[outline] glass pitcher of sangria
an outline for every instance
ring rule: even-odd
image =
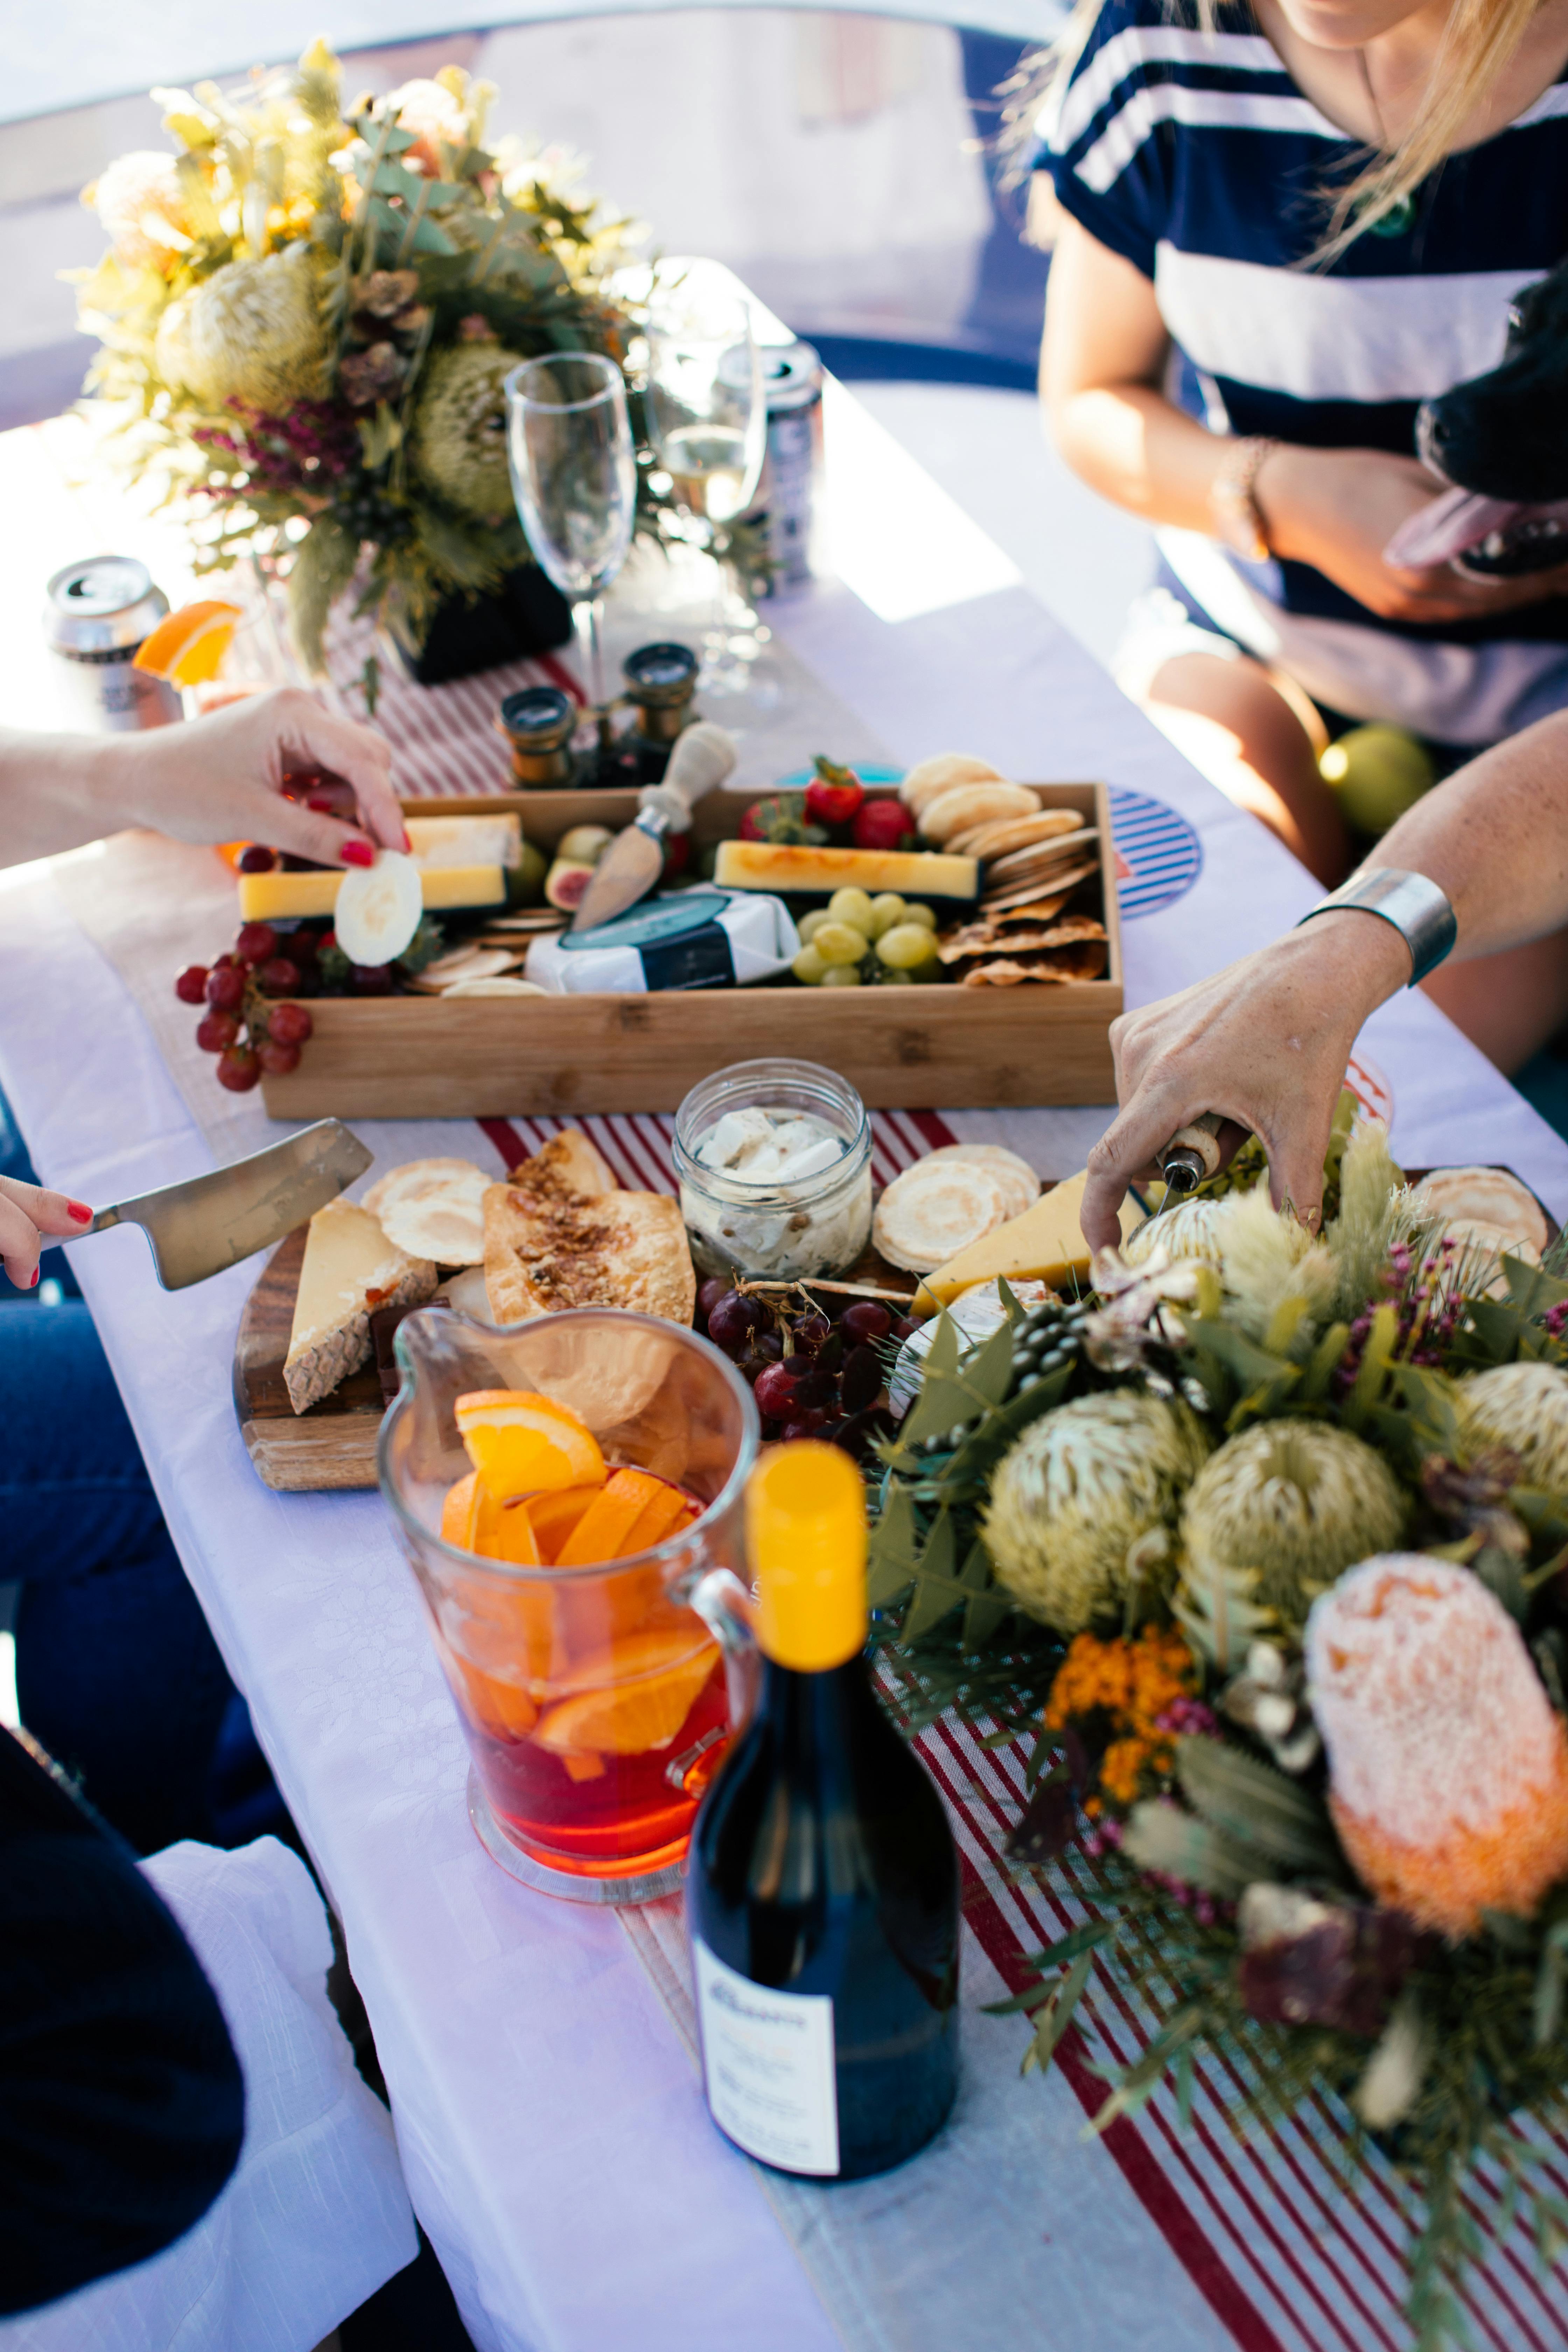
[[[498,1329],[457,1312],[419,1311],[402,1321],[395,1343],[404,1385],[380,1432],[379,1482],[426,1604],[435,1643],[470,1745],[469,1816],[491,1856],[524,1882],[580,1901],[638,1902],[675,1889],[698,1804],[743,1710],[747,1663],[740,1645],[724,1647],[691,1601],[699,1592],[710,1619],[720,1587],[744,1610],[742,1495],[760,1442],[756,1406],[737,1370],[707,1339],[665,1320],[615,1309],[577,1309]]]

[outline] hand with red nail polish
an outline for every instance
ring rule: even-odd
[[[182,727],[107,738],[7,738],[26,750],[31,788],[0,836],[0,865],[51,854],[128,826],[143,825],[192,843],[252,842],[324,866],[373,865],[377,846],[407,851],[407,834],[391,781],[390,748],[376,730],[327,709],[304,688],[286,688],[247,697]]]
[[[93,1219],[90,1208],[58,1192],[11,1178],[0,1177],[0,1256],[12,1285],[24,1291],[36,1286],[39,1274],[39,1255],[44,1238],[72,1234]]]

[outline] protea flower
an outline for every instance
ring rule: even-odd
[[[217,410],[232,400],[267,415],[285,414],[300,401],[323,397],[329,389],[329,354],[318,305],[315,267],[310,246],[297,242],[265,258],[231,261],[170,305],[158,327],[155,355],[158,372],[167,384],[183,389],[207,409]]]
[[[189,224],[175,157],[168,152],[138,150],[115,160],[84,193],[82,201],[95,210],[111,244],[116,259],[128,267],[164,270],[190,243]]]
[[[414,424],[412,452],[415,464],[426,481],[461,513],[480,520],[510,513],[512,497],[507,456],[507,424],[503,381],[519,362],[518,355],[496,344],[464,341],[434,354],[426,371]]]
[[[1364,1561],[1314,1603],[1305,1636],[1310,1694],[1330,1761],[1331,1807],[1344,1849],[1364,1884],[1386,1905],[1457,1941],[1473,1931],[1486,1910],[1529,1916],[1547,1887],[1568,1873],[1568,1735],[1550,1704],[1516,1625],[1489,1591],[1469,1570],[1423,1555],[1394,1554]]]
[[[1233,1568],[1258,1572],[1258,1599],[1294,1622],[1305,1616],[1313,1587],[1330,1585],[1350,1564],[1397,1544],[1405,1530],[1407,1505],[1383,1459],[1357,1437],[1324,1422],[1289,1419],[1259,1423],[1228,1440],[1211,1455],[1186,1496],[1181,1527],[1192,1578]]]
[[[1465,1441],[1471,1449],[1500,1447],[1519,1457],[1523,1484],[1568,1500],[1568,1373],[1542,1362],[1521,1362],[1490,1369],[1461,1382],[1459,1402]]]
[[[1026,1430],[995,1471],[983,1533],[999,1580],[1024,1610],[1069,1638],[1097,1621],[1119,1621],[1136,1568],[1129,1568],[1129,1549],[1155,1531],[1173,1528],[1183,1493],[1204,1462],[1209,1442],[1188,1408],[1127,1391],[1110,1391],[1077,1399],[1047,1414]]]
[[[1221,1265],[1221,1235],[1239,1195],[1187,1200],[1137,1227],[1122,1246],[1121,1255],[1129,1265],[1138,1265],[1157,1251],[1172,1261],[1198,1260],[1217,1267]]]

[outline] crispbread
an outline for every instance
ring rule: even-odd
[[[908,1168],[882,1194],[874,1213],[873,1238],[877,1249],[890,1264],[916,1273],[932,1272],[957,1252],[1009,1221],[1008,1189],[996,1173],[970,1160],[933,1162],[934,1155]]]
[[[982,859],[1034,845],[1078,831],[1084,821],[1076,810],[1057,808],[1038,811],[1036,814],[982,822],[950,838],[945,845],[952,853],[974,855]]]
[[[1070,866],[1064,872],[1022,881],[1008,888],[988,889],[981,898],[982,913],[994,913],[1032,905],[1044,888],[1063,898],[1081,882],[1099,872],[1098,859],[1091,859],[1079,865]]]
[[[924,803],[919,815],[919,828],[923,839],[943,845],[953,835],[993,822],[1017,821],[1039,813],[1038,796],[1026,787],[998,781],[958,783]]]
[[[561,1186],[505,1183],[491,1186],[485,1194],[485,1279],[492,1319],[501,1324],[585,1306],[614,1306],[689,1325],[695,1307],[696,1281],[679,1203],[666,1195],[615,1190],[584,1194]]]
[[[1000,921],[979,921],[942,939],[937,953],[944,965],[1004,950],[1011,955],[1105,940],[1105,928],[1096,919],[1086,917],[1068,917],[1061,920],[1031,927],[1009,921],[1004,930]]]
[[[987,861],[987,882],[997,887],[1007,887],[1016,879],[1028,878],[1037,874],[1048,877],[1057,865],[1072,865],[1099,840],[1098,828],[1081,827],[1056,838],[1017,848]]]
[[[1030,982],[1057,984],[1090,981],[1100,976],[1105,968],[1106,953],[1104,943],[1089,942],[1037,955],[1025,961],[1005,953],[994,961],[979,964],[962,973],[959,985],[1015,985]]]
[[[1005,782],[999,771],[978,758],[951,752],[930,756],[907,772],[899,790],[905,805],[917,814],[942,792],[966,782]]]
[[[509,1172],[509,1184],[555,1197],[563,1193],[593,1196],[617,1190],[617,1178],[593,1141],[580,1129],[566,1127],[528,1160]]]
[[[1550,1231],[1545,1213],[1529,1189],[1509,1171],[1483,1166],[1468,1166],[1431,1171],[1416,1186],[1417,1197],[1442,1219],[1446,1234],[1456,1235],[1481,1226],[1503,1239],[1504,1246],[1513,1242],[1531,1245],[1538,1255],[1549,1245]]]

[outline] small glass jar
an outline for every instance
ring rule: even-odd
[[[737,1274],[758,1279],[797,1280],[839,1276],[853,1267],[868,1244],[872,1213],[870,1120],[858,1093],[834,1071],[805,1060],[765,1058],[733,1065],[701,1082],[687,1095],[677,1116],[673,1159],[694,1264],[706,1275]],[[830,1165],[796,1181],[753,1180],[702,1163],[699,1150],[727,1115],[755,1110],[789,1114],[817,1123],[842,1145]]]

